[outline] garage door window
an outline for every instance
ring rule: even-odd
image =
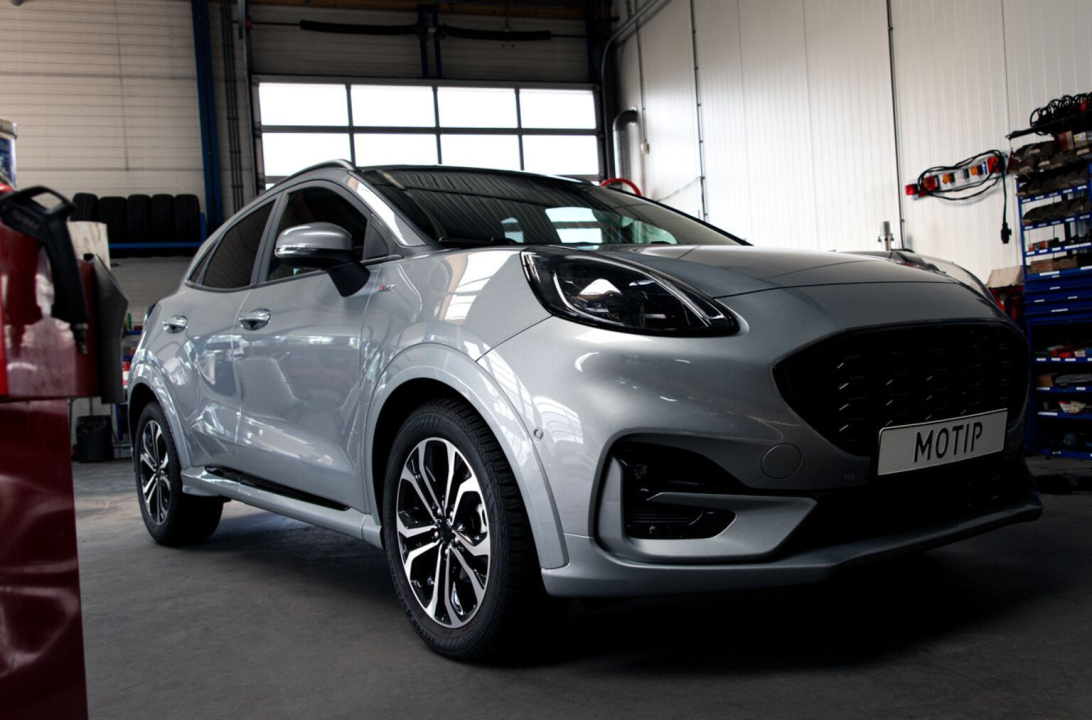
[[[592,179],[601,177],[601,146],[595,95],[591,89],[553,88],[471,87],[440,85],[313,84],[261,82],[257,91],[263,182],[266,187],[307,166],[333,159],[345,159],[360,167],[379,165],[453,165],[527,171]]]

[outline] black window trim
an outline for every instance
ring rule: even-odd
[[[253,205],[231,219],[230,223],[226,223],[217,230],[217,238],[201,256],[202,261],[208,255],[209,261],[202,270],[200,278],[195,281],[187,278],[185,285],[197,290],[216,293],[229,293],[247,290],[254,287],[257,275],[257,263],[252,264],[250,282],[245,286],[233,288],[212,288],[203,284],[204,277],[215,254],[227,233],[254,213],[268,206],[272,206],[259,246],[258,254],[267,240],[272,225],[270,221],[274,216],[278,216],[278,210],[283,198],[283,193],[269,198],[260,196],[264,201]]]

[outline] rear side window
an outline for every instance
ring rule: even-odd
[[[227,230],[209,260],[201,285],[216,289],[235,289],[249,286],[255,259],[274,203],[268,203],[252,212]]]
[[[188,281],[195,284],[200,284],[201,279],[205,269],[206,268],[213,253],[212,248],[206,252],[198,263],[193,271],[189,276]]]
[[[336,191],[320,187],[307,187],[289,194],[276,231],[276,236],[288,228],[318,222],[326,222],[334,224],[344,229],[353,237],[355,254],[358,259],[363,259],[363,251],[367,230],[367,220],[360,210]],[[270,250],[271,255],[267,280],[275,280],[312,271],[306,270],[296,270],[282,265],[276,256],[275,247]]]

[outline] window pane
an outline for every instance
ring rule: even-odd
[[[265,175],[274,177],[285,176],[311,165],[334,159],[350,159],[349,134],[317,133],[263,133],[262,142]]]
[[[202,285],[212,288],[223,289],[235,289],[249,286],[254,262],[273,203],[268,203],[244,218],[228,229],[218,245],[205,273]]]
[[[351,87],[353,118],[354,125],[361,126],[435,127],[435,109],[432,87],[360,85]]]
[[[478,88],[439,88],[438,95],[440,118],[440,126],[448,127],[517,128],[517,116],[514,90],[508,89]]]
[[[520,91],[521,124],[525,128],[593,129],[597,127],[594,94],[590,91],[525,89]]]
[[[356,134],[355,139],[356,162],[358,166],[404,164],[416,164],[433,165],[437,164],[437,147],[435,135],[365,134]]]
[[[535,136],[529,135],[523,137],[525,170],[546,174],[565,175],[597,176],[599,172],[598,144],[595,136]]]
[[[259,88],[259,110],[262,125],[270,125],[348,126],[348,116],[346,90],[343,85],[260,83]]]
[[[367,228],[367,222],[363,213],[351,203],[335,191],[316,187],[310,187],[289,194],[282,216],[276,230],[277,235],[291,227],[318,222],[327,222],[332,223],[346,230],[353,238],[355,251],[358,258],[362,258]],[[273,280],[314,271],[303,269],[295,269],[282,265],[276,255],[272,253],[267,279]]]
[[[591,209],[578,207],[555,207],[545,209],[546,214],[554,226],[562,243],[585,244],[601,244],[603,240],[603,231],[600,223]]]
[[[443,164],[460,166],[516,170],[520,169],[518,136],[492,135],[442,135],[441,140]]]

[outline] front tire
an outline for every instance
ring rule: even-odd
[[[416,632],[436,653],[463,660],[492,659],[508,653],[531,632],[542,627],[549,610],[529,524],[517,483],[498,443],[478,414],[459,400],[447,399],[428,402],[412,413],[395,438],[386,473],[382,511],[382,528],[385,552],[398,596]]]
[[[158,544],[170,546],[192,545],[205,541],[217,528],[222,513],[223,501],[217,498],[194,497],[183,493],[180,467],[174,440],[162,408],[153,401],[143,411],[137,425],[133,450],[137,492],[143,519],[148,532]]]

